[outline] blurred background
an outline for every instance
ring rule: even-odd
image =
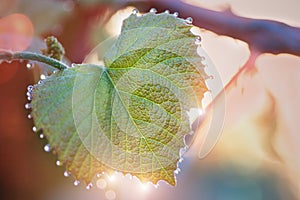
[[[104,175],[94,179],[94,187],[90,190],[86,190],[85,185],[73,186],[73,177],[64,177],[64,167],[55,166],[56,157],[43,151],[43,146],[48,142],[32,132],[33,122],[26,117],[30,113],[24,107],[26,101],[26,89],[28,85],[36,83],[45,69],[36,65],[28,70],[25,62],[0,63],[0,200],[79,200],[84,199],[99,200],[112,199],[129,200],[171,199],[206,200],[291,200],[300,199],[300,69],[300,57],[287,54],[262,54],[252,63],[255,70],[251,73],[241,75],[230,90],[226,91],[226,101],[222,102],[226,109],[223,129],[219,140],[212,152],[203,159],[199,159],[201,133],[210,126],[209,122],[204,122],[193,144],[180,165],[181,171],[177,176],[177,187],[172,187],[164,182],[159,182],[159,187],[155,187],[149,183],[141,183],[134,177],[115,174],[111,178]],[[80,64],[93,48],[106,39],[120,32],[122,20],[129,16],[134,7],[128,5],[125,1],[76,0],[0,0],[0,48],[18,51],[26,50],[37,51],[44,47],[43,38],[52,35],[56,36],[65,48],[68,61]],[[300,0],[186,0],[185,2],[192,5],[219,11],[230,8],[234,14],[245,17],[276,20],[300,28]],[[198,28],[194,30],[202,36],[202,47],[216,67],[224,84],[228,83],[231,78],[247,61],[250,55],[250,51],[246,43],[229,37],[217,35],[207,30]],[[148,12],[151,1],[137,1],[136,5],[141,13]],[[179,13],[179,17],[189,15],[189,9]],[[177,11],[170,9],[171,13]],[[173,1],[169,1],[170,7]]]

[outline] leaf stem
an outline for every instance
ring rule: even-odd
[[[15,52],[3,51],[1,52],[0,53],[0,60],[5,60],[9,61],[14,60],[31,60],[36,61],[47,64],[59,70],[63,70],[69,67],[65,64],[57,60],[41,54],[26,51],[20,52]]]

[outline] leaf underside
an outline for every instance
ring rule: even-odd
[[[149,13],[141,16],[132,15],[124,21],[121,33],[115,43],[107,52],[104,57],[104,66],[81,64],[53,74],[40,84],[35,85],[32,93],[33,97],[31,104],[33,117],[37,129],[41,129],[48,140],[52,151],[57,155],[59,160],[66,165],[67,169],[76,179],[83,180],[89,183],[96,173],[117,171],[134,175],[144,181],[149,181],[156,183],[160,180],[164,180],[172,185],[175,185],[174,171],[177,167],[177,163],[180,157],[179,149],[185,147],[184,136],[192,132],[187,112],[192,108],[199,108],[204,94],[207,90],[205,83],[206,75],[195,45],[195,37],[190,31],[191,26],[183,20],[166,13],[160,14]]]

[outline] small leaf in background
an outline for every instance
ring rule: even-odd
[[[156,14],[151,12],[141,16],[133,14],[124,21],[121,33],[112,47],[108,49],[104,57],[104,66],[87,64],[75,65],[71,68],[55,73],[41,83],[33,87],[32,94],[33,99],[31,103],[32,113],[37,130],[42,130],[49,141],[50,148],[58,157],[60,163],[65,163],[68,171],[78,180],[84,179],[88,184],[96,173],[117,171],[134,175],[144,181],[149,181],[156,183],[160,180],[164,180],[172,185],[176,183],[174,175],[180,156],[180,149],[186,147],[184,136],[192,133],[191,124],[188,113],[192,108],[200,108],[203,95],[207,90],[205,82],[206,75],[200,57],[197,53],[196,36],[190,32],[191,25],[184,20],[168,13]]]
[[[55,36],[50,36],[45,39],[45,42],[47,47],[46,49],[42,49],[42,54],[55,59],[61,61],[65,53],[65,51],[63,47],[60,42],[58,42],[57,38],[53,37]]]

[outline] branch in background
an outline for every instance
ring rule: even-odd
[[[185,3],[178,0],[173,1],[159,0],[151,1],[133,1],[127,2],[127,5],[131,5],[135,6],[143,11],[148,10],[152,7],[156,7],[160,13],[167,9],[172,12],[176,11],[180,13],[180,17],[184,18],[191,17],[194,19],[193,24],[201,28],[209,30],[218,34],[227,36],[244,41],[249,45],[250,49],[263,53],[273,53],[271,54],[287,53],[300,56],[300,28],[290,26],[280,22],[270,20],[252,19],[238,16],[227,10],[222,12],[214,11],[206,9]]]

